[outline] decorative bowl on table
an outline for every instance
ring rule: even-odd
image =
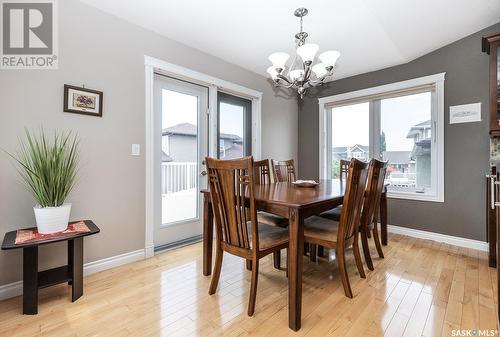
[[[298,187],[315,187],[319,185],[319,183],[314,180],[297,180],[291,183]]]

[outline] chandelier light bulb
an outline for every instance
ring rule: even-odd
[[[340,56],[340,52],[333,50],[329,50],[331,51],[326,51],[320,54],[318,58],[319,58],[321,62],[326,66],[324,67],[334,67],[337,60]]]
[[[319,46],[316,44],[311,44],[305,44],[297,48],[297,53],[302,59],[304,63],[308,63],[311,64],[314,59],[315,56],[319,49]]]
[[[304,71],[305,70],[300,69],[297,69],[290,71],[289,75],[291,80],[294,81],[300,80],[299,81],[303,79]]]
[[[282,52],[278,52],[271,54],[268,58],[272,63],[274,68],[278,71],[279,68],[280,73],[285,67],[285,65],[289,58],[289,54]]]
[[[278,73],[275,68],[274,66],[269,66],[271,67],[267,68],[267,72],[271,77],[274,80],[278,79],[277,78]]]
[[[312,70],[315,74],[318,79],[321,78],[326,75],[328,71],[323,63],[318,63],[312,67]]]

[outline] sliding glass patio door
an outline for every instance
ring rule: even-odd
[[[206,173],[203,162],[208,150],[208,88],[203,86],[156,74],[155,78],[154,101],[156,134],[155,150],[156,165],[156,181],[160,182],[156,194],[162,196],[156,200],[162,205],[157,205],[161,212],[161,219],[157,219],[155,227],[154,239],[155,249],[160,249],[170,244],[198,237],[202,234],[200,189],[206,187]]]

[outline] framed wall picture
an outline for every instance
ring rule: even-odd
[[[64,104],[63,111],[65,112],[81,114],[93,116],[102,117],[103,97],[103,92],[89,89],[85,88],[68,85],[64,85]]]

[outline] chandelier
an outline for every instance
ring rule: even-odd
[[[294,15],[300,19],[300,32],[295,34],[296,44],[296,53],[288,69],[286,64],[290,56],[284,52],[276,52],[270,55],[269,58],[273,65],[266,70],[268,72],[276,86],[288,88],[295,88],[302,99],[307,88],[318,86],[324,83],[326,79],[333,75],[333,69],[340,53],[334,50],[325,51],[317,56],[320,62],[312,65],[319,48],[318,44],[306,43],[306,39],[309,33],[303,31],[303,17],[308,14],[307,8],[299,8],[295,10]]]

